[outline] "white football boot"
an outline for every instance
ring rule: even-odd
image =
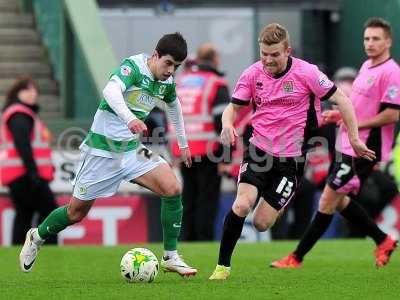
[[[24,272],[29,272],[31,271],[36,260],[37,255],[41,245],[45,241],[34,241],[33,232],[38,229],[36,228],[31,228],[27,233],[25,242],[22,248],[19,256],[20,266],[21,270]]]
[[[186,264],[181,257],[177,254],[173,256],[166,258],[162,257],[161,262],[161,268],[162,268],[164,272],[173,272],[177,273],[182,276],[193,276],[197,274],[197,269],[194,268]]]

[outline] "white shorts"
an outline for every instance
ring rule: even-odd
[[[141,144],[136,151],[133,151],[118,157],[112,158],[97,156],[87,153],[83,153],[81,160],[77,168],[75,177],[72,182],[73,186],[73,196],[81,200],[91,200],[102,197],[108,197],[114,195],[117,191],[122,180],[129,181],[141,176],[162,164],[167,162],[158,155],[154,154],[148,149]]]

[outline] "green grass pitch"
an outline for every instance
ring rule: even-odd
[[[315,299],[319,300],[332,299],[400,299],[400,254],[395,252],[389,265],[377,271],[374,265],[373,253],[374,245],[370,240],[332,240],[320,242],[306,259],[302,269],[292,270],[284,270],[272,269],[268,267],[269,262],[285,255],[294,248],[296,242],[280,242],[247,244],[240,242],[234,253],[231,277],[226,282],[210,282],[208,278],[215,267],[219,243],[181,243],[180,252],[188,262],[199,269],[198,276],[189,278],[182,278],[176,274],[160,272],[155,281],[149,284],[128,284],[121,277],[119,271],[119,263],[122,256],[129,248],[141,246],[149,248],[159,257],[162,252],[161,244],[130,245],[115,247],[43,247],[32,272],[27,274],[20,272],[17,260],[19,252],[18,247],[0,248],[0,299],[120,299],[242,299],[246,300],[263,299]]]

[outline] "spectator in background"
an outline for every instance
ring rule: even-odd
[[[221,130],[221,116],[224,109],[230,100],[227,84],[223,77],[225,75],[219,71],[220,57],[216,47],[208,42],[200,46],[197,52],[197,66],[191,63],[189,67],[177,78],[177,93],[181,102],[187,136],[192,155],[193,162],[192,169],[180,168],[183,179],[183,230],[182,239],[189,241],[214,240],[214,225],[219,202],[221,178],[218,172],[218,158],[221,153],[221,146],[218,142],[218,135]],[[173,139],[171,144],[173,156],[177,156],[179,151],[177,141]]]
[[[357,75],[357,70],[351,67],[341,67],[335,72],[334,77],[334,81],[337,86],[346,94],[346,96],[350,97],[353,83]]]
[[[25,234],[32,226],[34,213],[39,213],[39,223],[53,210],[57,208],[54,195],[49,187],[49,183],[53,178],[54,168],[51,162],[50,133],[38,116],[39,107],[37,103],[39,92],[37,84],[28,75],[17,79],[6,95],[6,100],[1,118],[1,141],[2,153],[0,167],[0,182],[4,185],[9,187],[10,195],[16,211],[13,227],[12,244],[22,244],[25,239]],[[57,244],[57,237],[55,236],[47,242]]]

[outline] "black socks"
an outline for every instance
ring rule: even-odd
[[[355,201],[351,200],[346,208],[341,211],[341,215],[364,232],[364,233],[372,238],[375,242],[378,245],[382,243],[386,237],[386,234],[382,231],[379,228],[376,224],[363,208]]]
[[[218,264],[229,267],[231,263],[231,257],[235,246],[237,242],[241,235],[245,219],[245,217],[240,217],[235,214],[231,209],[230,211],[226,216],[224,222],[219,254]]]
[[[328,228],[332,220],[333,215],[325,214],[318,211],[315,216],[312,222],[308,227],[296,249],[294,252],[294,254],[299,261],[302,261],[304,256],[308,253]]]

